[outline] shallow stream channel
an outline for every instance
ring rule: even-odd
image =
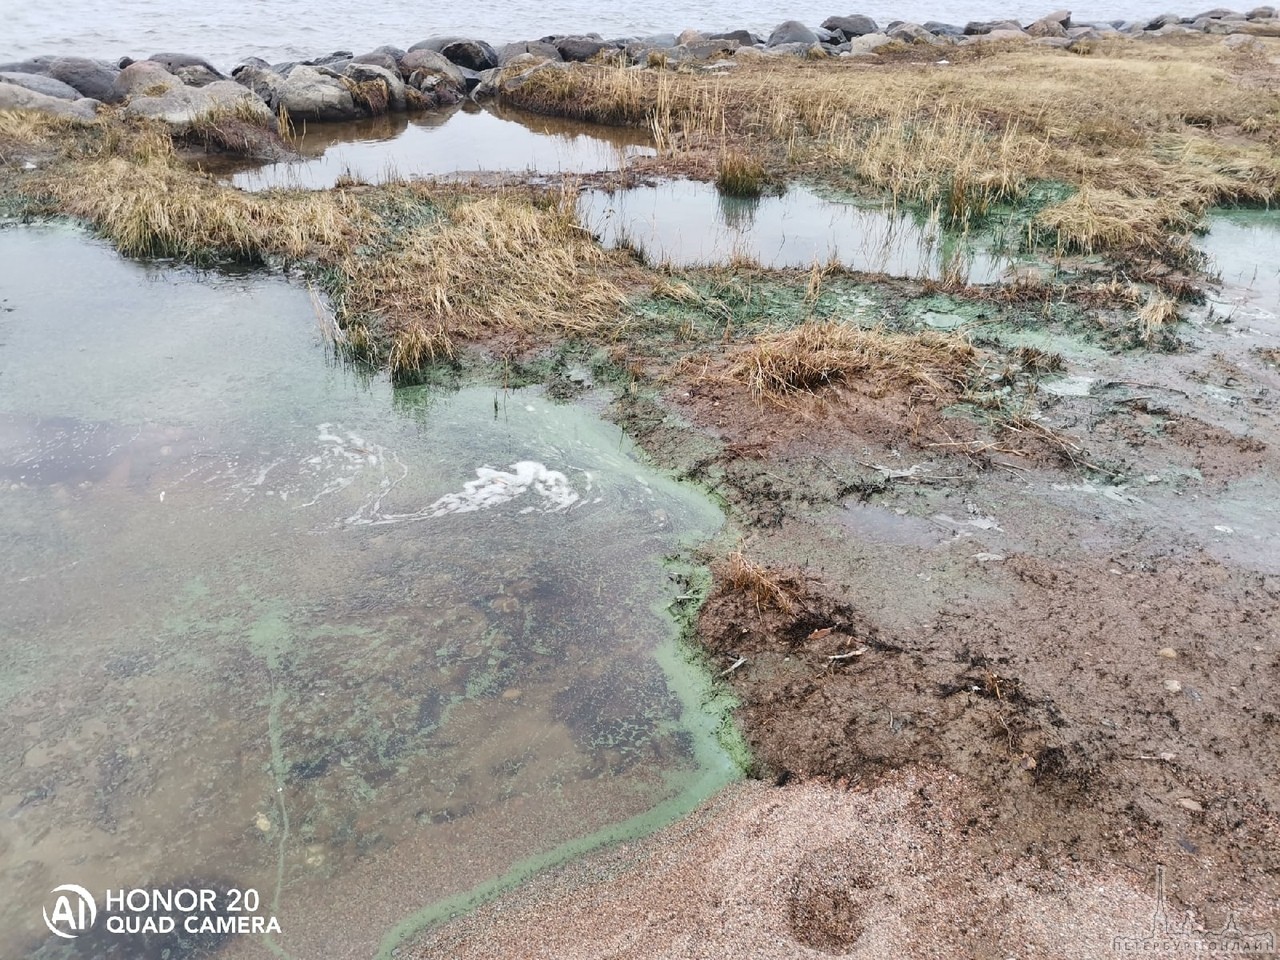
[[[680,641],[677,612],[694,610],[698,572],[678,559],[720,527],[721,512],[706,496],[649,468],[618,430],[585,407],[553,402],[536,389],[392,387],[333,358],[309,290],[282,277],[133,262],[69,225],[0,228],[0,925],[0,956],[15,957],[225,958],[386,956],[414,930],[542,867],[610,840],[640,835],[683,814],[740,774],[725,703]],[[74,942],[55,939],[42,922],[42,896],[62,883],[94,891],[181,886],[256,892],[257,916],[276,918],[280,933],[106,936],[102,920]]]

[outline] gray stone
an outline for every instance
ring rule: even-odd
[[[120,70],[97,61],[78,57],[62,57],[51,61],[47,66],[46,74],[76,89],[83,97],[106,102],[113,102],[113,84]]]
[[[878,25],[868,16],[855,14],[847,16],[831,16],[821,24],[824,29],[840,34],[846,39],[857,37],[878,32]]]
[[[849,52],[854,55],[872,54],[880,47],[893,42],[890,37],[882,33],[872,33],[855,38],[849,41]]]
[[[963,35],[963,28],[959,26],[952,24],[933,21],[928,21],[921,25],[927,30],[936,36],[953,37],[958,37]]]
[[[1239,52],[1260,52],[1266,49],[1264,44],[1255,37],[1244,34],[1233,34],[1224,38],[1223,45],[1227,48]]]
[[[375,64],[353,62],[344,69],[343,75],[354,83],[361,84],[373,82],[382,84],[387,98],[387,110],[393,112],[403,112],[406,108],[406,96],[405,83],[397,72]],[[379,111],[366,109],[366,112],[375,113]]]
[[[567,63],[556,61],[543,61],[520,73],[508,76],[500,82],[499,91],[504,93],[518,90],[527,83],[531,78],[544,71],[559,70],[568,70]],[[504,71],[509,75],[512,71]]]
[[[1027,27],[1025,31],[1029,36],[1040,38],[1067,38],[1067,31],[1063,23],[1056,19],[1050,18],[1045,18],[1034,22]]]
[[[1032,40],[1033,38],[1021,29],[1002,29],[993,30],[989,33],[974,39],[985,42],[1027,42]]]
[[[605,50],[614,49],[612,45],[600,39],[587,36],[572,36],[557,39],[554,45],[564,61],[573,62],[587,62]]]
[[[1246,15],[1248,20],[1271,19],[1276,16],[1276,8],[1269,6],[1260,6],[1249,11]]]
[[[886,35],[891,39],[906,43],[935,45],[941,42],[939,38],[920,25],[912,23],[902,23],[894,26],[886,31]]]
[[[178,83],[164,89],[155,95],[132,95],[123,110],[125,115],[162,121],[179,131],[186,129],[199,120],[220,113],[230,114],[263,127],[270,127],[274,120],[274,114],[267,104],[251,90],[234,81],[216,81],[199,87],[191,87]]]
[[[963,29],[963,34],[967,36],[979,36],[988,34],[997,29],[1021,29],[1021,25],[1015,21],[970,21]]]
[[[156,53],[147,59],[163,66],[168,72],[178,78],[182,83],[193,86],[204,86],[212,82],[230,79],[210,63],[202,58],[185,54],[169,53]]]
[[[9,62],[0,64],[0,72],[16,72],[43,75],[47,76],[48,67],[57,58],[52,56],[40,56],[21,61]]]
[[[83,120],[92,120],[96,113],[97,101],[85,98],[70,102],[64,98],[49,96],[16,84],[0,81],[0,110],[31,110],[57,116]]]
[[[352,58],[349,64],[360,65],[371,65],[379,67],[393,74],[398,78],[400,77],[400,60],[404,54],[398,58],[389,52],[381,51],[373,51]]]
[[[749,31],[740,29],[706,34],[708,40],[730,40],[735,41],[741,46],[753,46],[758,43],[762,42],[761,38]]]
[[[1169,25],[1180,24],[1181,18],[1178,14],[1167,13],[1158,16],[1147,22],[1144,29],[1148,31],[1155,31]]]
[[[460,67],[475,71],[491,69],[498,66],[498,57],[493,47],[484,41],[460,39],[444,45],[440,51],[443,56]]]
[[[554,45],[537,41],[506,44],[498,53],[499,66],[504,67],[517,57],[527,53],[544,60],[561,61],[562,57]]]
[[[460,68],[448,60],[440,53],[427,49],[409,50],[401,62],[401,73],[407,79],[415,74],[425,77],[437,76],[443,82],[462,91],[465,87],[465,79]]]
[[[50,77],[35,73],[11,71],[0,71],[0,81],[17,85],[44,95],[70,101],[81,99],[80,93],[70,86]]]
[[[321,67],[301,64],[293,67],[278,86],[270,103],[274,111],[283,106],[293,120],[338,121],[357,119],[362,115],[353,98],[350,90],[340,77]]]
[[[113,83],[113,91],[116,102],[137,96],[157,96],[166,91],[183,86],[182,80],[170,73],[160,62],[144,60],[131,63],[122,70]]]
[[[677,46],[698,42],[707,39],[705,35],[700,31],[692,29],[686,29],[679,34],[677,38]]]
[[[812,30],[797,21],[791,20],[781,24],[772,31],[767,41],[767,46],[772,48],[788,44],[800,44],[811,45],[818,42],[818,37]]]
[[[330,66],[340,63],[344,64],[350,61],[354,55],[352,51],[336,51],[329,54],[319,57],[307,60],[301,61],[301,65],[312,66]]]
[[[1185,19],[1184,22],[1188,21],[1192,22],[1205,19],[1213,19],[1240,18],[1242,15],[1235,11],[1225,8],[1215,8],[1210,10]]]

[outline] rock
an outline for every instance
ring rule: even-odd
[[[0,71],[0,82],[4,82],[14,84],[44,95],[73,102],[81,98],[80,93],[70,86],[58,80],[40,74],[34,73],[11,71]]]
[[[1246,34],[1255,36],[1280,37],[1280,20],[1273,18],[1242,22],[1233,26],[1231,32],[1237,34]]]
[[[439,52],[448,60],[463,68],[475,71],[491,69],[499,65],[498,57],[493,47],[483,41],[464,39],[458,39],[443,46]]]
[[[1188,19],[1192,22],[1207,19],[1242,18],[1242,15],[1235,11],[1225,8],[1215,8],[1199,14]]]
[[[952,24],[933,21],[929,21],[921,25],[927,30],[936,36],[955,37],[963,36],[963,28]]]
[[[1177,651],[1171,647],[1163,647],[1158,652],[1158,656],[1162,658],[1171,659],[1176,659],[1178,655]]]
[[[872,33],[855,38],[849,42],[849,52],[854,55],[871,54],[880,47],[894,42],[889,36],[881,33]]]
[[[355,103],[351,91],[338,75],[310,65],[300,64],[293,67],[278,86],[270,103],[274,111],[283,106],[292,120],[339,121],[358,119],[363,112]]]
[[[1232,34],[1223,39],[1223,45],[1229,49],[1238,52],[1261,52],[1265,50],[1265,45],[1255,37],[1245,34]]]
[[[1181,18],[1178,14],[1167,13],[1156,17],[1146,23],[1144,29],[1148,31],[1155,31],[1169,25],[1180,24]]]
[[[95,118],[98,101],[86,98],[70,101],[61,97],[50,96],[17,84],[6,82],[0,82],[0,110],[31,110],[52,115],[82,120],[91,120]]]
[[[781,24],[773,30],[767,41],[767,46],[772,48],[787,44],[802,44],[809,46],[819,41],[816,33],[797,21],[791,20]]]
[[[699,31],[691,29],[687,29],[679,34],[677,38],[677,46],[683,46],[707,39],[705,35]]]
[[[1191,34],[1195,32],[1188,27],[1178,24],[1168,24],[1152,32],[1156,36],[1165,36],[1184,35]]]
[[[1197,813],[1202,813],[1204,809],[1202,805],[1197,801],[1191,798],[1179,798],[1177,802],[1179,806],[1189,811]]]
[[[1194,31],[1212,35],[1227,35],[1233,32],[1233,27],[1236,21],[1228,21],[1220,19],[1207,18],[1196,20],[1189,28]],[[1238,21],[1241,25],[1245,21]]]
[[[1062,9],[1040,18],[1037,22],[1042,21],[1052,21],[1057,23],[1065,29],[1073,25],[1071,20],[1072,14],[1070,10]]]
[[[1020,29],[997,29],[973,39],[983,42],[1030,42],[1033,38]]]
[[[771,55],[780,56],[787,55],[801,57],[805,57],[809,55],[810,51],[816,47],[821,49],[819,44],[811,44],[799,42],[775,45],[767,48],[767,53]]]
[[[706,39],[698,41],[681,44],[668,51],[669,55],[678,60],[707,60],[717,56],[731,55],[738,49],[739,45],[737,41],[720,39]]]
[[[460,91],[465,89],[465,79],[459,67],[448,60],[440,53],[426,49],[410,50],[401,61],[401,74],[407,79],[416,74],[426,77],[437,77]]]
[[[1035,21],[1024,30],[1029,36],[1040,38],[1067,38],[1067,32],[1063,19],[1069,21],[1070,14],[1066,13],[1064,18],[1058,18],[1057,14]]]
[[[1162,686],[1167,692],[1174,693],[1181,692],[1182,688],[1180,681],[1174,679],[1164,680]]]
[[[499,92],[511,92],[519,89],[540,72],[552,70],[564,70],[569,69],[564,62],[550,61],[544,61],[537,64],[530,69],[513,76],[508,76],[500,82]],[[503,71],[509,74],[511,71]]]
[[[499,66],[505,67],[516,57],[525,54],[530,54],[543,60],[560,61],[562,57],[554,45],[537,41],[528,41],[526,42],[508,44],[498,51]]]
[[[939,38],[920,25],[912,23],[902,23],[894,26],[886,31],[886,35],[891,39],[906,43],[918,43],[935,45],[941,42]]]
[[[383,51],[373,51],[352,58],[349,64],[376,66],[391,73],[400,79],[400,61],[403,57],[403,53],[398,57],[389,52]]]
[[[279,89],[284,83],[286,71],[281,72],[258,58],[251,58],[232,70],[232,77],[237,83],[250,89],[270,106],[274,107]],[[294,65],[290,65],[288,69],[293,69]]]
[[[1276,8],[1269,6],[1261,6],[1251,10],[1246,13],[1247,20],[1271,19],[1276,16]]]
[[[184,84],[194,86],[204,86],[214,82],[230,79],[207,61],[199,57],[184,54],[166,53],[157,53],[148,58],[152,62],[158,63],[172,75],[176,77]]]
[[[0,72],[16,72],[42,75],[47,76],[48,66],[57,58],[52,56],[40,56],[21,61],[11,62],[0,64]]]
[[[375,64],[351,62],[343,72],[344,76],[359,86],[366,84],[380,84],[385,98],[385,104],[381,96],[366,99],[362,106],[369,115],[380,115],[386,112],[403,112],[406,108],[406,96],[405,83],[398,73]],[[355,99],[360,100],[358,92]]]
[[[182,82],[160,63],[148,60],[132,62],[120,72],[113,84],[116,103],[135,96],[158,96],[168,90],[183,86]]]
[[[187,129],[201,119],[213,115],[226,114],[268,129],[274,123],[274,115],[270,107],[253,91],[234,81],[224,80],[197,87],[190,87],[177,82],[162,88],[153,96],[142,93],[131,95],[123,111],[125,116],[145,118],[162,121],[179,131]],[[128,69],[148,63],[143,61]]]
[[[841,34],[846,39],[877,33],[878,27],[874,20],[866,16],[857,14],[846,16],[831,16],[821,24],[824,29]]]
[[[612,45],[602,40],[586,36],[571,36],[557,39],[554,45],[564,61],[573,62],[587,62],[605,50],[614,49]]]
[[[730,40],[735,41],[741,46],[753,46],[762,42],[761,38],[747,30],[734,30],[707,34],[707,40]]]
[[[119,70],[94,60],[77,57],[63,57],[52,60],[45,71],[47,75],[72,87],[84,97],[105,102],[114,102],[113,85]]]
[[[963,31],[964,36],[979,36],[988,34],[999,29],[1012,29],[1021,30],[1021,25],[1015,21],[971,21],[964,26]]]
[[[323,56],[308,60],[301,61],[301,65],[312,66],[330,66],[337,63],[345,63],[350,61],[354,55],[351,51],[336,51]]]

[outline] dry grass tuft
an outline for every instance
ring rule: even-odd
[[[75,127],[91,125],[94,121],[83,121],[72,118],[55,116],[40,112],[27,110],[0,110],[0,148],[25,147],[41,145]]]
[[[730,366],[729,377],[750,387],[760,398],[780,403],[799,392],[812,392],[827,385],[869,378],[878,385],[925,386],[941,394],[959,388],[971,377],[978,354],[967,340],[957,335],[892,333],[881,329],[866,330],[836,322],[807,322],[793,329],[759,335],[748,350]]]
[[[1176,301],[1162,294],[1153,292],[1139,311],[1137,316],[1138,328],[1137,334],[1140,341],[1150,347],[1162,342],[1169,336],[1171,327],[1179,321]]]
[[[541,204],[522,196],[501,194],[483,197],[443,196],[438,219],[393,235],[393,248],[375,256],[354,254],[344,258],[341,268],[351,279],[344,306],[350,316],[377,315],[390,348],[385,360],[394,373],[403,374],[428,362],[453,355],[455,340],[493,331],[587,333],[616,329],[625,297],[607,275],[608,256],[577,223],[571,197]]]
[[[722,565],[720,570],[722,582],[728,590],[751,598],[758,610],[773,609],[789,614],[795,611],[797,604],[797,595],[777,575],[772,575],[763,567],[748,560],[740,549],[729,556]]]
[[[291,193],[252,195],[219,185],[204,176],[171,162],[171,155],[137,159],[116,156],[96,160],[38,178],[32,187],[59,212],[87,219],[127,255],[199,258],[214,255],[230,255],[261,261],[273,257],[298,260],[353,243],[365,227],[357,207],[339,192]],[[130,140],[130,146],[145,151],[158,149],[149,137]]]
[[[390,90],[386,81],[380,78],[372,79],[358,82],[346,77],[340,77],[341,81],[351,94],[353,101],[371,116],[381,116],[386,114],[389,108],[390,100]]]
[[[722,152],[718,166],[716,184],[720,192],[728,196],[739,197],[759,197],[765,190],[767,174],[763,163],[756,157],[738,149],[730,149]]]

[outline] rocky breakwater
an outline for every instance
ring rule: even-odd
[[[111,63],[72,56],[46,56],[0,65],[0,109],[35,110],[76,119],[90,120],[104,104],[118,105],[124,114],[161,120],[182,132],[210,117],[235,117],[245,124],[348,121],[395,111],[432,109],[518,87],[529,72],[581,61],[640,67],[689,67],[717,72],[751,59],[794,56],[810,59],[877,59],[907,50],[987,43],[1023,43],[1072,49],[1101,39],[1198,34],[1223,35],[1226,47],[1241,48],[1255,44],[1257,37],[1280,36],[1275,7],[1261,6],[1242,13],[1220,7],[1187,17],[1172,13],[1141,21],[1075,22],[1070,11],[1059,10],[1026,24],[1010,19],[965,23],[886,21],[856,13],[832,16],[816,27],[786,20],[764,37],[747,29],[708,31],[688,29],[680,33],[609,39],[597,34],[552,35],[495,47],[483,40],[461,36],[434,36],[404,49],[388,45],[359,55],[344,50],[310,60],[272,64],[253,58],[224,73],[200,56],[159,52],[141,61]]]

